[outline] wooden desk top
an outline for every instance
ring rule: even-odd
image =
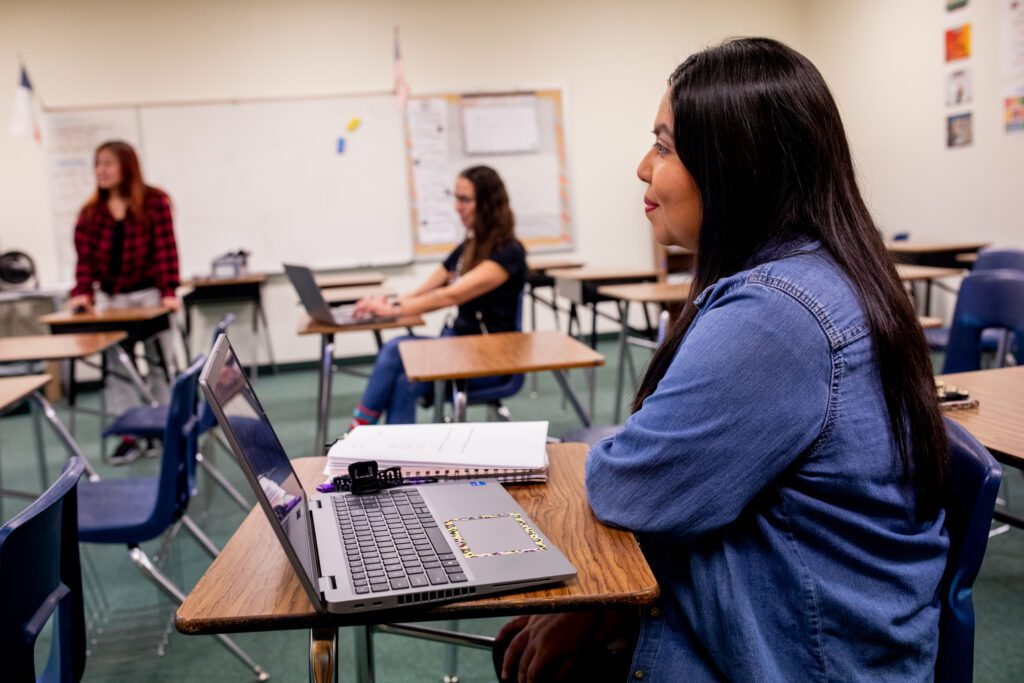
[[[527,265],[528,271],[532,273],[545,274],[548,270],[559,269],[576,268],[583,267],[584,261],[570,257],[551,257],[539,258],[527,258]]]
[[[161,306],[154,307],[105,309],[88,313],[74,313],[70,311],[61,311],[41,316],[36,320],[41,324],[52,326],[57,326],[75,324],[112,323],[143,322],[152,320],[171,313],[171,309]]]
[[[316,334],[320,335],[347,332],[374,331],[407,327],[415,327],[424,325],[425,321],[418,315],[401,317],[393,321],[360,323],[345,325],[327,325],[314,321],[307,315],[303,315],[298,327],[298,335]]]
[[[549,483],[508,486],[508,491],[578,570],[578,578],[563,585],[435,607],[389,611],[367,615],[347,616],[318,613],[313,609],[262,510],[256,508],[247,517],[177,611],[176,628],[183,633],[194,634],[334,626],[386,621],[429,620],[587,609],[616,606],[652,604],[660,590],[632,534],[603,525],[591,514],[584,487],[584,462],[588,448],[582,444],[549,444],[550,466]],[[308,492],[323,480],[324,457],[291,461]]]
[[[652,268],[619,269],[606,268],[577,267],[579,268],[569,268],[551,269],[546,272],[546,276],[558,279],[593,282],[599,282],[603,280],[615,280],[637,278],[648,278],[652,280],[657,278],[658,272]]]
[[[348,287],[332,288],[322,293],[329,305],[337,305],[354,303],[365,297],[384,295],[392,297],[395,293],[391,290],[378,286],[363,286],[361,287]]]
[[[251,284],[263,284],[269,277],[265,274],[249,274],[230,278],[200,277],[195,278],[181,283],[183,287],[199,288]]]
[[[0,338],[0,362],[27,362],[48,360],[77,359],[103,351],[125,339],[128,335],[124,332],[88,333],[78,333],[55,335],[37,335]]]
[[[976,252],[972,252],[968,253],[961,253],[957,255],[955,260],[960,263],[968,264],[972,264],[977,261],[978,255]]]
[[[983,241],[936,243],[903,241],[886,243],[887,249],[891,252],[901,254],[915,254],[938,253],[974,252],[989,245],[991,242]]]
[[[426,381],[464,379],[604,365],[604,357],[584,344],[561,332],[556,331],[512,332],[404,341],[398,346],[407,377],[411,381]]]
[[[645,303],[659,303],[668,304],[684,302],[689,295],[691,287],[690,283],[637,283],[633,284],[613,285],[605,285],[598,287],[598,293],[603,296],[614,299]]]
[[[42,374],[0,378],[0,412],[20,401],[33,392],[46,385],[51,379],[50,375]]]
[[[943,321],[941,318],[929,316],[918,316],[918,320],[921,325],[922,329],[931,329],[938,328],[943,326]]]
[[[966,389],[972,398],[978,399],[979,407],[974,409],[948,411],[943,413],[960,424],[969,431],[1001,461],[1018,468],[1024,468],[1024,366],[942,375],[938,377],[949,385]]]
[[[386,277],[383,273],[377,272],[362,272],[358,273],[344,273],[332,275],[320,275],[315,278],[317,285],[322,289],[353,286],[366,286],[379,285],[385,281]]]
[[[905,281],[933,280],[946,277],[957,276],[963,274],[963,269],[926,266],[910,264],[897,264],[896,269],[900,280]]]

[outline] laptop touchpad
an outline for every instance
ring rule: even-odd
[[[464,556],[468,558],[501,556],[546,550],[546,546],[542,540],[519,513],[505,513],[503,514],[483,515],[447,520],[445,526]]]

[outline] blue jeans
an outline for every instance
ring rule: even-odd
[[[414,335],[408,335],[393,339],[384,344],[380,351],[361,400],[361,405],[377,413],[386,412],[386,424],[407,424],[416,422],[416,401],[431,390],[432,384],[428,382],[410,382],[406,376],[399,352],[398,345],[404,341],[427,338]],[[471,393],[473,389],[477,390],[495,385],[504,381],[504,377],[488,377],[470,380],[467,384],[467,390]]]

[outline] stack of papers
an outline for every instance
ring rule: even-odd
[[[546,445],[548,421],[533,422],[428,424],[418,425],[366,425],[357,427],[329,449],[326,474],[332,477],[347,474],[349,465],[354,462],[374,460],[381,469],[396,466],[401,468],[404,477],[414,479],[434,479],[495,478],[504,482],[542,482],[547,480],[547,452]]]

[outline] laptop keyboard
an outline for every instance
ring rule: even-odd
[[[448,544],[444,533],[439,527],[417,491],[397,489],[366,495],[350,495],[333,497],[354,591],[358,594],[374,593],[392,590],[415,589],[445,584],[466,582],[467,578]]]

